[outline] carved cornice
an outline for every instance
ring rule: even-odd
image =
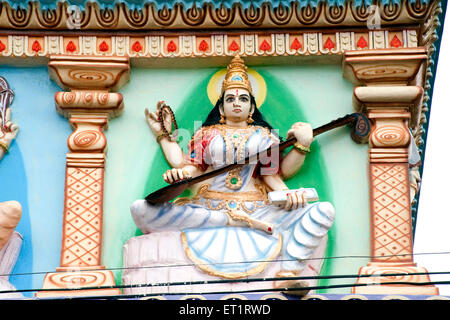
[[[271,28],[313,28],[322,27],[365,26],[373,20],[374,16],[370,6],[363,1],[344,0],[339,1],[314,1],[307,2],[297,1],[281,1],[274,5],[269,1],[250,2],[246,3],[238,1],[231,2],[223,1],[219,6],[211,2],[203,1],[193,2],[192,6],[186,6],[177,1],[169,5],[157,6],[156,2],[142,1],[140,5],[135,4],[131,6],[124,3],[106,6],[98,3],[86,3],[79,12],[73,11],[67,2],[54,2],[54,6],[41,8],[38,2],[29,2],[23,1],[12,6],[6,1],[0,2],[0,29],[55,29],[60,30],[69,29],[92,30],[133,30],[212,29]],[[370,1],[377,9],[379,21],[383,26],[403,24],[415,24],[423,22],[429,15],[434,1],[410,0],[382,1]]]
[[[150,58],[190,58],[229,57],[237,54],[248,57],[293,56],[340,56],[349,50],[386,49],[393,48],[413,48],[418,46],[418,35],[416,29],[391,30],[387,29],[372,31],[362,29],[358,31],[344,32],[301,32],[277,33],[205,34],[197,33],[180,35],[124,36],[111,35],[107,36],[81,36],[61,35],[53,36],[47,35],[39,36],[17,35],[0,36],[0,57],[18,58],[22,61],[26,58],[48,58],[52,55],[60,54],[88,61],[95,57],[118,57],[139,58],[143,63]]]

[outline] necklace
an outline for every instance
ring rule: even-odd
[[[249,138],[256,130],[254,126],[243,128],[237,128],[225,125],[220,125],[216,127],[220,132],[223,138],[225,143],[226,161],[227,164],[231,164],[235,161],[239,161],[244,159],[245,153],[245,147],[247,142]],[[236,154],[235,160],[234,157],[235,152]]]
[[[249,138],[256,130],[255,126],[248,127],[244,128],[237,128],[224,125],[219,125],[221,126],[217,126],[225,142],[225,147],[226,163],[231,165],[234,161],[234,157],[236,162],[242,161],[245,156],[245,149],[247,142]],[[240,174],[242,167],[238,167],[229,171],[225,179],[225,184],[227,188],[232,190],[236,190],[242,187],[243,180]]]

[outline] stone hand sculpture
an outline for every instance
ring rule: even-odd
[[[195,195],[191,198],[179,198],[173,202],[153,205],[143,200],[137,200],[131,206],[131,213],[135,223],[144,234],[154,235],[174,231],[179,231],[184,255],[202,272],[210,276],[228,279],[238,279],[252,276],[271,275],[281,280],[273,283],[273,287],[298,288],[297,294],[305,295],[308,282],[282,278],[299,276],[303,271],[314,270],[315,276],[319,271],[322,259],[310,260],[313,256],[323,256],[326,245],[327,233],[334,221],[334,207],[328,202],[308,203],[305,192],[289,189],[283,180],[295,174],[301,167],[313,140],[313,130],[309,124],[296,122],[287,133],[288,138],[295,137],[297,141],[292,149],[281,160],[276,152],[268,153],[268,157],[211,178],[191,188]],[[243,60],[237,55],[228,67],[222,87],[222,94],[200,129],[193,135],[188,154],[184,153],[178,143],[172,139],[171,132],[174,116],[163,102],[158,103],[156,112],[146,111],[146,118],[166,157],[172,168],[163,174],[163,179],[170,184],[186,178],[198,176],[280,144],[280,140],[257,108]],[[278,205],[271,204],[267,194],[272,191],[283,191],[287,193],[286,201]],[[167,248],[168,253],[175,249]],[[164,282],[170,279],[157,279]]]
[[[0,160],[4,154],[8,152],[10,144],[14,140],[18,133],[19,127],[11,121],[11,110],[9,107],[13,99],[14,95],[13,91],[10,89],[8,84],[4,78],[0,76]]]
[[[0,160],[3,156],[3,155],[9,151],[9,147],[12,141],[16,138],[19,128],[17,124],[12,123],[10,119],[10,115],[11,113],[9,108],[7,108],[5,114],[4,118],[5,120],[5,126],[0,127]],[[0,121],[3,119],[1,117]]]

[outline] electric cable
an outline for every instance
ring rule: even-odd
[[[291,291],[314,290],[329,289],[334,289],[354,287],[372,286],[381,285],[378,283],[359,283],[355,284],[338,284],[334,285],[312,286],[304,288],[281,288],[259,289],[242,290],[224,291],[214,291],[197,293],[187,292],[180,293],[174,292],[165,293],[135,294],[134,296],[144,296],[181,295],[192,295],[199,294],[203,295],[210,294],[225,294],[248,293],[277,292],[284,292],[288,293]],[[446,285],[450,284],[450,281],[440,281],[418,282],[401,282],[394,281],[390,282],[383,282],[383,285],[411,285],[415,286],[438,285]],[[121,295],[116,298],[129,298],[134,295]],[[91,297],[94,299],[97,297]]]
[[[237,290],[213,291],[191,292],[180,292],[154,293],[132,294],[110,295],[76,296],[70,296],[70,300],[77,299],[123,299],[152,297],[165,296],[177,296],[202,295],[221,294],[254,293],[277,292],[281,292],[289,295],[289,292],[308,290],[335,289],[354,287],[363,287],[381,285],[378,283],[350,283],[348,284],[325,285],[319,286],[313,286],[302,288],[275,288],[259,289]],[[391,281],[389,282],[383,282],[383,285],[407,285],[416,286],[439,285],[446,285],[450,284],[450,281],[435,281],[421,282]],[[62,291],[66,289],[47,289],[45,291]],[[44,291],[43,289],[39,289],[38,291]],[[57,297],[49,299],[58,299]],[[64,297],[60,297],[59,299],[64,299]],[[47,298],[38,298],[44,300]]]
[[[113,267],[97,269],[88,269],[91,271],[105,270],[110,271],[133,270],[146,269],[171,268],[178,267],[183,267],[216,265],[239,264],[266,263],[271,263],[295,261],[297,259],[276,259],[272,260],[256,260],[228,262],[195,264],[193,263],[160,265],[128,267]],[[316,258],[310,258],[302,260],[303,261],[325,260],[346,259],[378,259],[397,258],[418,256],[425,255],[441,255],[450,254],[450,251],[443,251],[441,252],[428,252],[422,253],[400,254],[378,256],[364,255],[351,255],[335,256]],[[69,271],[54,271],[46,271],[26,272],[18,273],[0,274],[0,277],[10,277],[30,275],[35,275],[51,273],[65,273]]]
[[[66,288],[26,289],[6,290],[0,291],[0,294],[12,293],[33,292],[42,291],[40,292],[55,291],[67,291],[90,290],[120,289],[131,288],[156,287],[168,287],[202,285],[215,284],[234,283],[245,282],[243,283],[254,282],[275,281],[298,280],[310,280],[356,278],[368,278],[391,277],[400,276],[425,275],[450,274],[450,271],[442,271],[444,272],[439,272],[391,273],[364,275],[336,275],[314,276],[282,277],[251,278],[233,279],[227,279],[190,281],[151,283],[137,284],[106,286],[78,287]],[[383,282],[382,285],[390,284],[394,284],[398,285],[402,284],[429,285],[435,283],[431,281],[425,282],[390,281],[388,282]],[[352,283],[354,284],[347,284],[344,286],[349,287],[367,285],[367,283],[361,284]],[[322,286],[316,289],[329,289],[336,285],[330,285],[328,286]],[[450,284],[450,281],[440,281],[440,284]],[[308,287],[309,290],[315,290],[316,287]],[[374,285],[380,285],[380,282],[374,282]],[[255,289],[256,291],[260,291],[260,289]]]
[[[163,283],[151,283],[124,285],[86,287],[34,289],[24,289],[6,290],[0,291],[0,295],[10,293],[15,293],[53,291],[99,290],[110,289],[117,289],[170,286],[189,285],[202,285],[226,283],[265,281],[302,280],[319,280],[353,278],[363,278],[368,277],[372,278],[381,277],[386,277],[422,275],[441,275],[450,274],[450,271],[440,271],[436,272],[421,272],[409,273],[405,272],[364,275],[354,275],[350,274],[338,275],[304,276],[294,277],[260,278],[224,279],[204,281],[169,282]],[[367,259],[397,257],[428,255],[450,254],[450,252],[443,251],[441,252],[430,252],[380,256],[354,255],[336,256],[306,259],[303,261],[316,260],[343,259]],[[181,267],[197,266],[191,262],[190,264],[181,264],[148,266],[125,267],[94,269],[89,269],[89,271],[102,270],[130,270]],[[221,263],[221,264],[267,262],[275,263],[285,261],[291,261],[295,259],[279,259],[268,261],[245,261]],[[13,273],[0,275],[4,277],[42,274],[46,274],[50,272],[30,272],[28,273]],[[336,285],[320,286],[316,289],[334,289]],[[345,284],[344,287],[353,287],[367,284],[359,284],[354,283],[350,284]],[[430,285],[435,282],[423,282],[415,285]],[[63,272],[67,273],[68,271],[52,271],[51,273]],[[402,284],[402,282],[396,281],[392,284]],[[444,281],[438,283],[441,284],[450,284]],[[69,271],[76,274],[79,270]],[[314,290],[315,287],[309,287],[308,290]],[[413,282],[403,282],[410,285]],[[388,284],[388,282],[383,282],[383,285]],[[378,286],[379,283],[373,284]],[[275,291],[273,289],[268,291]]]

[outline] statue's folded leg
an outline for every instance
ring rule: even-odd
[[[156,231],[183,230],[189,228],[204,228],[218,226],[225,226],[228,220],[227,216],[222,212],[213,210],[197,205],[193,204],[175,205],[171,203],[166,203],[159,205],[152,205],[144,200],[137,200],[131,205],[130,210],[134,221],[137,226],[144,234]]]
[[[334,221],[334,207],[325,201],[311,204],[305,208],[300,208],[296,210],[287,211],[269,206],[256,211],[251,215],[256,219],[271,223],[275,226],[275,231],[281,233],[283,240],[282,248],[279,256],[276,268],[268,268],[266,276],[281,277],[279,281],[273,283],[274,287],[283,288],[295,288],[297,291],[288,291],[292,294],[304,295],[309,291],[308,287],[315,284],[305,281],[297,281],[281,280],[282,277],[287,277],[309,275],[313,270],[314,277],[319,272],[326,247],[326,236]],[[153,235],[162,234],[166,231],[180,231],[188,229],[203,228],[207,231],[208,227],[221,227],[227,225],[228,217],[226,213],[209,209],[202,206],[190,203],[182,205],[175,205],[171,203],[167,203],[155,206],[149,204],[144,200],[138,200],[133,203],[130,209],[133,218],[137,226],[142,230],[144,234],[153,233]],[[166,275],[158,275],[158,281],[166,281]],[[170,257],[171,264],[175,262],[174,257]],[[188,263],[182,259],[176,263]],[[257,232],[261,236],[270,236],[263,233]],[[157,253],[160,249],[151,251]],[[156,276],[154,269],[151,273]],[[172,249],[168,251],[175,253]]]
[[[327,239],[327,233],[334,221],[335,213],[333,206],[327,202],[318,202],[309,206],[294,223],[282,231],[283,235],[284,243],[282,254],[280,258],[282,261],[281,270],[276,276],[283,277],[312,276],[317,276],[323,263],[323,256],[325,252]],[[307,294],[309,290],[306,288],[317,283],[313,278],[308,280],[289,280],[276,282],[275,286],[279,288],[298,288],[298,290],[286,292],[293,294],[302,296]]]
[[[315,202],[304,208],[300,208],[288,211],[280,208],[270,206],[256,212],[251,217],[274,225],[275,231],[281,233],[283,240],[283,248],[280,259],[283,261],[282,266],[284,270],[301,270],[306,266],[305,262],[310,258],[322,239],[333,225],[335,214],[334,208],[330,202]]]
[[[312,204],[301,213],[301,216],[286,228],[281,227],[284,241],[283,255],[284,257],[283,268],[287,270],[298,270],[304,268],[323,238],[332,226],[334,221],[335,213],[333,206],[328,202],[318,202]]]

